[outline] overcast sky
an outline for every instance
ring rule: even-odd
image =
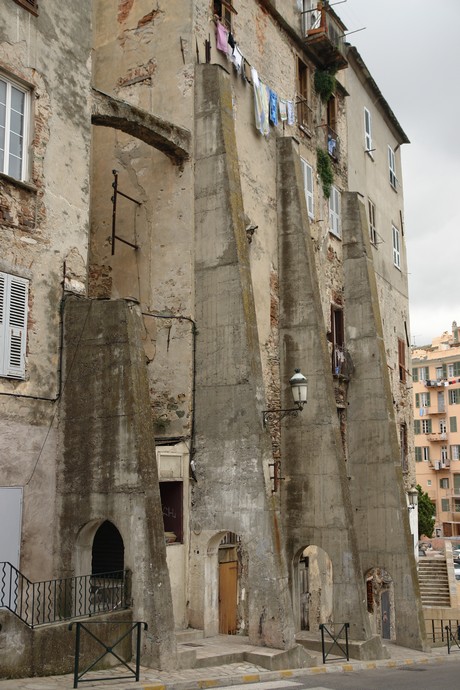
[[[411,330],[411,344],[421,345],[430,343],[432,338],[451,328],[452,320],[460,321],[460,253],[456,253],[460,245],[460,55],[460,0],[347,0],[344,4],[331,0],[331,4],[349,30],[366,29],[349,35],[348,41],[355,45],[411,142],[401,147],[405,206],[405,232],[408,260]]]

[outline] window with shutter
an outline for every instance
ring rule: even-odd
[[[452,389],[448,391],[449,400],[449,404],[460,404],[460,389]]]
[[[28,281],[20,277],[0,272],[0,376],[15,378],[25,378],[26,339],[28,294]]]
[[[368,198],[368,206],[369,228],[369,232],[370,240],[373,245],[377,245],[377,241],[376,218],[376,211],[374,203]]]
[[[412,370],[412,374],[413,382],[418,382],[418,370],[417,368],[413,368]]]
[[[341,224],[340,193],[338,189],[332,185],[329,200],[329,228],[330,232],[340,238],[341,238]]]
[[[365,140],[365,151],[372,157],[372,142],[371,119],[371,115],[368,109],[364,107],[364,118]]]
[[[421,433],[421,424],[420,420],[415,420],[414,423],[414,434],[416,434],[416,435]]]
[[[31,12],[32,14],[37,15],[38,15],[38,0],[13,0],[19,5],[20,5]]]
[[[449,419],[450,425],[450,432],[457,432],[457,418],[455,415],[454,417],[450,417],[450,421]]]
[[[312,220],[314,217],[314,183],[313,170],[311,166],[303,159],[301,159],[302,170],[304,183],[304,189],[307,207],[308,215]]]
[[[388,145],[388,151],[389,173],[389,180],[392,187],[396,190],[396,186],[397,180],[396,175],[395,158],[395,154],[393,149]]]
[[[400,238],[400,230],[393,225],[392,227],[393,247],[393,262],[395,266],[399,269],[401,268],[401,261]]]
[[[416,462],[421,462],[422,460],[422,451],[421,447],[415,447],[415,458]]]

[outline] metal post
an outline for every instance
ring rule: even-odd
[[[327,663],[326,662],[325,646],[324,633],[324,625],[322,624],[320,624],[321,636],[322,652],[323,664]]]
[[[136,682],[139,682],[140,672],[140,664],[141,642],[141,624],[139,621],[136,625],[137,630],[136,651],[136,670],[135,672]]]
[[[349,660],[349,652],[348,637],[348,633],[349,623],[345,623],[345,630],[346,648],[346,656],[348,662]]]
[[[115,245],[116,223],[116,213],[117,195],[118,179],[118,175],[117,170],[113,170],[114,180],[112,185],[114,192],[112,198],[113,207],[112,212],[112,247],[111,252],[113,257],[115,251]]]
[[[76,638],[75,647],[74,670],[74,682],[73,689],[78,688],[79,659],[80,647],[80,624],[78,621],[76,624]],[[68,629],[72,629],[72,624],[70,624]]]

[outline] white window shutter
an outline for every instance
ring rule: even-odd
[[[0,272],[0,375],[5,373],[6,348],[5,335],[6,296],[7,287],[6,286],[6,275]]]
[[[5,375],[10,377],[21,378],[25,378],[26,341],[27,325],[28,281],[24,279],[14,276],[7,276],[7,286],[9,282],[9,289],[7,292],[6,306],[5,341]]]

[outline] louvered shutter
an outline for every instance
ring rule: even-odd
[[[416,434],[420,434],[420,420],[414,420],[414,433]]]
[[[4,328],[5,337],[4,350],[5,354],[4,359],[4,375],[17,378],[24,378],[25,373],[26,340],[27,318],[28,288],[28,281],[16,276],[10,276],[4,273],[6,280],[6,292],[4,320],[5,321]]]
[[[413,368],[412,371],[413,382],[418,382],[418,368]]]
[[[6,329],[5,325],[6,303],[6,275],[0,272],[0,375],[4,375],[6,369],[5,365],[6,353],[6,340],[5,335]]]

